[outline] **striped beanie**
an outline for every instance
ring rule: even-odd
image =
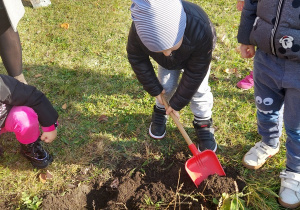
[[[132,20],[133,20],[139,37],[145,46],[152,52],[156,52],[169,49],[176,45],[181,39],[183,37],[186,25],[186,15],[183,8],[181,0],[132,0],[131,11]]]

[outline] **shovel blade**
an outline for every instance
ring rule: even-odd
[[[207,179],[209,175],[217,174],[220,176],[224,176],[226,175],[216,155],[213,151],[209,150],[202,151],[204,152],[199,153],[188,160],[187,160],[185,164],[185,168],[190,177],[196,186],[197,188],[203,180]]]

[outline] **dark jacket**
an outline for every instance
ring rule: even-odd
[[[9,112],[13,106],[27,106],[33,109],[37,113],[39,122],[41,126],[46,127],[52,126],[56,122],[58,118],[58,114],[44,94],[32,86],[24,84],[20,82],[12,77],[0,74],[0,128],[4,127],[7,116]]]
[[[238,42],[247,45],[253,45],[258,47],[258,48],[266,53],[274,55],[280,58],[287,59],[300,62],[300,18],[299,20],[300,10],[297,1],[291,0],[245,0],[245,4],[242,12],[239,30],[238,33]]]
[[[146,47],[141,41],[137,34],[134,22],[132,23],[128,38],[127,48],[128,58],[134,72],[146,91],[152,96],[157,96],[162,92],[163,88],[159,82],[149,58],[151,57],[160,65],[165,68],[171,70],[175,70],[184,69],[184,73],[177,89],[173,96],[170,100],[170,104],[172,108],[178,111],[187,105],[199,87],[208,71],[212,56],[212,52],[214,47],[216,38],[215,31],[209,19],[204,11],[198,6],[192,3],[183,1],[182,3],[187,17],[186,27],[182,44],[178,50],[172,52],[172,56],[166,57],[163,53],[151,52]]]

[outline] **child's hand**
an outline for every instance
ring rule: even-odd
[[[244,1],[242,1],[238,0],[237,5],[236,6],[239,11],[242,11],[244,6]]]
[[[163,97],[163,95],[165,92],[165,90],[164,90],[161,92],[162,93],[157,96],[156,95],[156,99],[157,99],[159,103],[163,105],[163,102],[161,97]]]
[[[178,111],[174,110],[171,106],[166,105],[164,103],[162,99],[162,97],[164,97],[165,90],[163,90],[161,94],[157,96],[156,97],[160,104],[162,104],[166,106],[164,107],[169,107],[166,109],[166,113],[168,116],[171,112],[179,119],[180,116]]]
[[[51,143],[56,137],[57,135],[57,131],[55,128],[55,130],[48,132],[43,132],[43,134],[41,136],[41,140],[47,143]]]
[[[179,120],[180,117],[179,112],[175,110],[174,110],[170,105],[166,111],[167,116],[168,115],[172,112]]]
[[[255,47],[252,45],[247,45],[241,44],[240,49],[241,57],[244,58],[252,58],[255,54]]]

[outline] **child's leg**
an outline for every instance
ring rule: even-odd
[[[7,117],[3,131],[4,132],[14,132],[18,141],[22,144],[29,144],[35,142],[38,138],[40,134],[38,117],[34,110],[29,107],[23,106],[14,106],[10,111]]]
[[[179,77],[182,71],[180,70],[170,70],[166,69],[159,65],[158,66],[158,78],[165,91],[165,96],[168,102],[175,92],[178,86],[178,83]],[[156,105],[161,108],[164,108],[164,105],[160,104],[156,99]]]
[[[194,115],[194,119],[193,124],[197,137],[196,143],[199,151],[203,151],[209,149],[215,152],[217,148],[217,144],[215,140],[212,116],[213,98],[213,94],[211,93],[211,89],[208,83],[210,71],[210,67],[205,77],[197,91],[194,95],[191,100],[190,107]]]
[[[280,176],[281,180],[281,186],[279,194],[279,203],[283,206],[287,208],[296,208],[300,206],[300,114],[299,110],[300,104],[300,73],[298,73],[300,70],[299,63],[288,61],[286,61],[285,64],[286,69],[285,74],[286,76],[283,82],[286,88],[285,95],[284,122],[287,135],[286,146],[286,154],[287,160],[286,165],[287,169],[281,172]]]
[[[39,138],[40,134],[38,116],[32,108],[24,106],[17,106],[12,108],[8,115],[5,123],[5,127],[0,132],[14,132],[18,141],[21,143],[21,153],[28,159],[29,159],[33,166],[39,168],[44,168],[48,166],[53,160],[52,156],[45,150],[43,148],[40,142]]]
[[[19,35],[17,31],[16,33],[11,26],[8,17],[4,8],[0,10],[0,54],[4,65],[9,75],[18,79],[22,82],[26,84],[26,81],[22,73],[22,52]]]
[[[296,62],[286,61],[286,73],[285,71],[286,78],[283,83],[286,87],[285,95],[284,120],[285,127],[287,135],[286,145],[287,163],[287,168],[295,172],[300,173],[300,83],[299,85],[300,77],[300,68],[299,63]]]
[[[282,110],[285,92],[282,86],[282,81],[284,77],[284,71],[282,68],[282,64],[278,63],[278,59],[274,56],[267,55],[259,50],[257,50],[254,62],[254,79],[255,83],[254,88],[255,102],[257,109],[257,118],[258,132],[263,139],[259,142],[246,153],[243,159],[244,166],[250,169],[258,169],[265,163],[267,159],[276,154],[279,150],[279,137],[281,136],[282,128]]]
[[[254,88],[255,103],[257,108],[257,114],[258,132],[262,137],[262,142],[271,147],[275,148],[279,143],[279,139],[281,135],[282,131],[282,111],[285,95],[284,87],[282,86],[282,82],[284,78],[284,70],[278,60],[275,56],[269,56],[258,50],[258,54],[255,58],[254,67],[254,79],[255,83]]]
[[[192,98],[190,104],[191,111],[192,111],[195,117],[195,119],[203,120],[207,120],[211,118],[212,114],[213,100],[213,94],[211,93],[211,89],[208,83],[210,71],[210,68],[197,91]]]
[[[149,129],[149,134],[152,138],[159,139],[163,138],[165,136],[166,132],[166,128],[167,116],[165,110],[164,105],[160,104],[157,99],[156,101],[156,105],[154,105],[154,109],[152,115],[151,123]],[[165,95],[168,102],[174,93],[175,92],[178,85],[178,81],[181,71],[179,70],[170,70],[166,69],[159,65],[158,68],[158,78],[163,87],[166,92]]]

